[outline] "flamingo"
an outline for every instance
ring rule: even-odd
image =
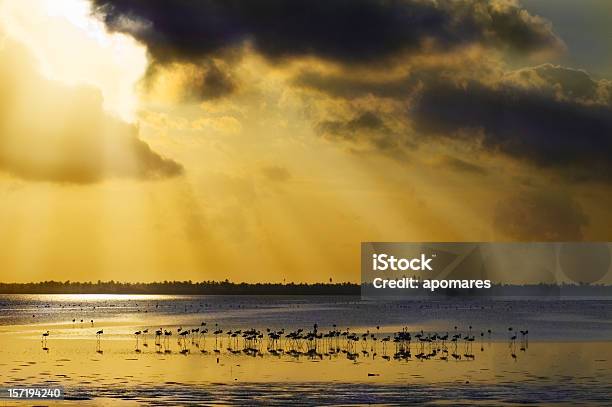
[[[165,345],[164,343],[165,353],[171,353],[171,351],[169,348],[169,339],[171,335],[172,337],[172,331],[164,330],[164,339]]]
[[[529,331],[527,330],[521,330],[520,332],[522,336],[521,338],[521,342],[522,346],[521,345],[521,350],[525,351],[525,350],[528,346],[528,337]]]
[[[164,336],[165,341],[169,342],[169,339],[172,334],[172,332],[167,330],[164,330]]]
[[[184,354],[188,353],[187,345],[186,342],[186,338],[190,331],[189,330],[185,330],[180,333],[179,344],[181,345],[182,349],[181,348],[181,353]]]
[[[513,328],[511,327],[509,327],[508,330],[509,331],[511,336],[510,337],[510,344],[513,344],[515,341],[517,337],[516,333],[513,334]]]
[[[136,340],[136,346],[138,349],[138,340],[139,336],[143,333],[139,330],[135,332],[134,333]]]

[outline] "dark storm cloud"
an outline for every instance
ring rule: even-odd
[[[357,144],[365,144],[375,149],[398,157],[403,156],[406,145],[406,139],[395,133],[385,122],[382,116],[375,112],[367,111],[347,120],[324,120],[318,123],[316,127],[318,132],[324,137],[336,141],[342,141]]]
[[[303,72],[293,79],[293,85],[301,88],[313,90],[335,97],[347,99],[351,99],[367,95],[373,95],[379,97],[398,99],[406,98],[408,94],[412,91],[416,83],[413,75],[398,79],[392,80],[371,80],[360,78],[352,78],[339,75],[326,75],[315,72]]]
[[[367,112],[347,121],[324,121],[319,124],[321,130],[340,135],[344,134],[348,137],[358,131],[388,131],[388,130],[382,118],[377,114],[373,112]]]
[[[95,12],[111,30],[127,33],[144,43],[157,62],[182,61],[198,61],[251,42],[256,52],[272,60],[298,56],[314,56],[345,63],[360,63],[377,62],[404,52],[418,51],[431,46],[444,49],[476,42],[488,44],[521,52],[529,52],[561,47],[561,43],[545,20],[532,16],[514,2],[481,0],[281,0],[203,0],[199,1],[181,0],[93,0]]]
[[[495,209],[493,224],[496,231],[502,237],[520,241],[575,241],[582,240],[583,236],[582,229],[588,225],[588,219],[579,203],[567,194],[559,191],[546,191],[542,189],[521,191],[500,201]]]
[[[469,71],[465,65],[469,63],[464,61],[463,64],[445,64],[419,66],[415,64],[409,67],[411,71],[397,77],[387,77],[379,75],[374,77],[369,77],[365,75],[348,75],[340,73],[328,74],[310,70],[303,70],[292,79],[292,85],[296,88],[318,92],[334,98],[345,99],[354,99],[367,96],[374,96],[378,98],[386,98],[400,100],[405,100],[422,84],[439,81],[443,78],[463,78]],[[478,73],[484,75],[488,73],[488,68],[484,66],[479,66]]]
[[[458,157],[445,156],[441,161],[441,165],[453,171],[462,172],[466,172],[479,175],[485,175],[489,172],[485,168],[479,165],[457,158]]]
[[[561,96],[568,99],[579,100],[588,103],[612,105],[612,81],[606,80],[594,80],[586,71],[548,64],[544,64],[536,67],[522,69],[515,72],[511,75],[517,79],[519,84],[522,82],[541,89],[548,87],[551,95]]]
[[[215,64],[211,64],[206,71],[201,84],[199,95],[202,99],[214,99],[222,97],[233,92],[236,86],[230,75],[222,70]]]
[[[485,70],[479,79],[475,72],[463,71],[457,65],[414,67],[407,76],[386,80],[323,74],[315,72],[301,72],[294,81],[294,85],[342,100],[350,100],[369,95],[379,99],[390,98],[406,104],[410,109],[395,112],[396,117],[406,117],[412,126],[392,132],[379,115],[357,112],[353,119],[320,122],[316,129],[325,137],[367,145],[384,153],[402,157],[396,149],[412,148],[413,142],[422,143],[429,142],[438,138],[459,139],[472,144],[476,140],[483,149],[495,153],[501,153],[537,166],[550,169],[569,179],[611,181],[612,177],[612,99],[612,82],[607,80],[595,80],[584,71],[547,64],[505,73]],[[469,170],[464,164],[448,162],[446,166],[461,170]]]
[[[463,64],[453,65],[453,63],[427,66],[411,66],[411,71],[403,76],[392,78],[371,78],[360,76],[350,76],[339,74],[325,74],[320,72],[305,70],[296,75],[292,81],[292,85],[304,89],[316,91],[335,98],[352,99],[370,95],[382,98],[405,99],[421,84],[440,82],[444,78],[452,78],[460,81],[476,73],[483,77],[491,77],[497,73],[483,64],[479,67],[467,66],[471,61],[464,61]],[[562,96],[566,98],[596,104],[612,104],[612,80],[595,80],[586,71],[549,64],[544,64],[539,66],[521,69],[508,73],[506,78],[499,77],[499,72],[494,80],[509,82],[526,87],[537,88],[553,97]]]
[[[227,96],[234,92],[237,87],[236,82],[228,71],[223,69],[213,61],[195,66],[191,66],[193,73],[189,79],[188,83],[182,88],[182,100],[187,101],[213,100]],[[153,75],[155,75],[155,68],[153,68]]]
[[[466,137],[477,138],[484,150],[512,157],[575,179],[612,180],[612,106],[612,86],[609,81],[596,81],[583,71],[549,65],[503,73],[504,62],[491,54],[490,50],[524,53],[557,50],[564,46],[547,21],[530,14],[513,0],[263,0],[259,1],[239,0],[164,1],[160,0],[94,0],[96,14],[112,30],[128,33],[146,45],[154,64],[188,63],[203,66],[207,73],[188,92],[192,98],[208,99],[228,95],[236,85],[226,71],[246,43],[253,51],[272,61],[311,56],[343,65],[337,71],[348,75],[304,71],[292,80],[292,86],[338,99],[341,113],[327,111],[326,116],[315,118],[317,131],[329,139],[352,143],[358,148],[365,146],[399,158],[418,141],[428,142],[439,137],[453,138]],[[384,74],[389,62],[407,64],[404,77],[386,78]],[[466,45],[480,44],[478,58],[467,56]],[[367,106],[352,100],[368,96]],[[353,115],[341,120],[347,109],[353,109]],[[359,75],[364,64],[371,75]],[[221,66],[209,64],[214,59],[224,61]],[[456,161],[453,167],[470,170]],[[423,58],[403,58],[408,54]]]
[[[460,129],[479,131],[482,145],[485,149],[528,161],[539,166],[555,168],[574,178],[590,178],[608,181],[612,180],[612,111],[611,105],[589,104],[554,97],[541,89],[502,84],[492,87],[474,81],[461,85],[443,82],[428,85],[411,113],[416,131],[423,135],[435,135],[441,137],[456,137]]]

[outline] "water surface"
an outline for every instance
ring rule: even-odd
[[[612,392],[612,302],[602,299],[584,301],[563,299],[414,301],[388,303],[364,302],[357,297],[280,296],[131,296],[15,295],[0,297],[0,376],[5,385],[62,385],[66,391],[65,404],[113,405],[126,401],[170,405],[192,402],[226,404],[304,404],[309,405],[463,403],[478,401],[485,405],[500,405],[534,403],[541,405],[576,404],[606,404]],[[300,328],[306,333],[317,325],[317,333],[339,330],[360,335],[369,331],[368,341],[357,340],[350,349],[342,337],[336,353],[323,339],[309,355],[305,339],[296,354],[290,354],[290,340],[272,347],[266,338],[267,329],[289,332]],[[393,358],[397,348],[391,341],[383,350],[381,339],[403,329],[412,333],[411,358]],[[236,343],[225,332],[254,328],[264,335],[254,353],[241,352],[247,344],[239,336]],[[474,335],[475,341],[420,343],[413,336],[423,330],[423,335]],[[205,335],[193,335],[179,343],[178,329],[204,328],[203,322],[210,331]],[[173,335],[156,345],[154,329],[172,330]],[[430,355],[436,349],[435,356],[421,360],[415,356],[422,352]],[[133,332],[148,329],[150,333],[136,338]],[[42,341],[41,332],[51,331],[47,341]],[[359,356],[350,359],[346,348]],[[517,331],[529,329],[525,338]],[[269,351],[283,347],[283,354]],[[213,329],[225,331],[215,337]],[[514,332],[518,336],[514,342],[509,339]],[[97,341],[97,330],[105,331]]]

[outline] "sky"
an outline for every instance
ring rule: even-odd
[[[235,281],[358,281],[361,241],[609,241],[612,228],[612,49],[612,7],[607,0],[458,0],[330,0],[323,2],[308,0],[216,0],[167,2],[160,0],[0,0],[0,247],[0,282],[57,280],[90,281],[230,280]]]

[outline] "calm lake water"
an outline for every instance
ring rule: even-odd
[[[123,402],[168,405],[192,403],[213,404],[312,405],[383,404],[470,404],[477,401],[485,405],[531,404],[548,405],[609,404],[612,388],[612,301],[604,299],[575,300],[559,299],[416,300],[401,302],[365,302],[356,297],[286,296],[119,296],[95,295],[0,295],[0,379],[7,385],[62,385],[68,398],[62,404],[116,405]],[[347,333],[334,339],[290,340],[287,334],[301,328],[304,335],[315,328],[321,336],[332,330]],[[404,330],[411,333],[411,342],[393,343],[393,333]],[[273,344],[266,330],[283,332],[283,339]],[[250,342],[242,334],[253,328],[262,336]],[[208,333],[179,334],[187,330],[208,328]],[[154,330],[168,330],[172,335],[156,338]],[[424,338],[435,338],[429,342],[416,339],[422,329]],[[462,335],[455,343],[449,340],[454,334]],[[51,334],[43,339],[40,334],[49,330]],[[215,329],[223,330],[223,334],[213,335]],[[529,330],[528,335],[521,335],[518,330]],[[438,339],[449,332],[448,340]],[[406,351],[398,357],[400,346]],[[384,346],[383,338],[391,338]]]
[[[311,328],[316,322],[320,329],[331,328],[334,323],[339,327],[370,328],[377,326],[393,329],[409,325],[410,329],[445,332],[458,325],[462,330],[471,325],[481,330],[492,329],[494,339],[506,339],[509,326],[521,329],[530,329],[530,339],[546,341],[571,340],[585,341],[612,340],[612,299],[571,300],[567,299],[491,299],[413,300],[401,302],[364,302],[358,297],[292,296],[182,296],[148,295],[0,295],[0,325],[65,323],[73,318],[118,323],[146,319],[152,325],[200,325],[202,320],[226,329],[265,328]]]

